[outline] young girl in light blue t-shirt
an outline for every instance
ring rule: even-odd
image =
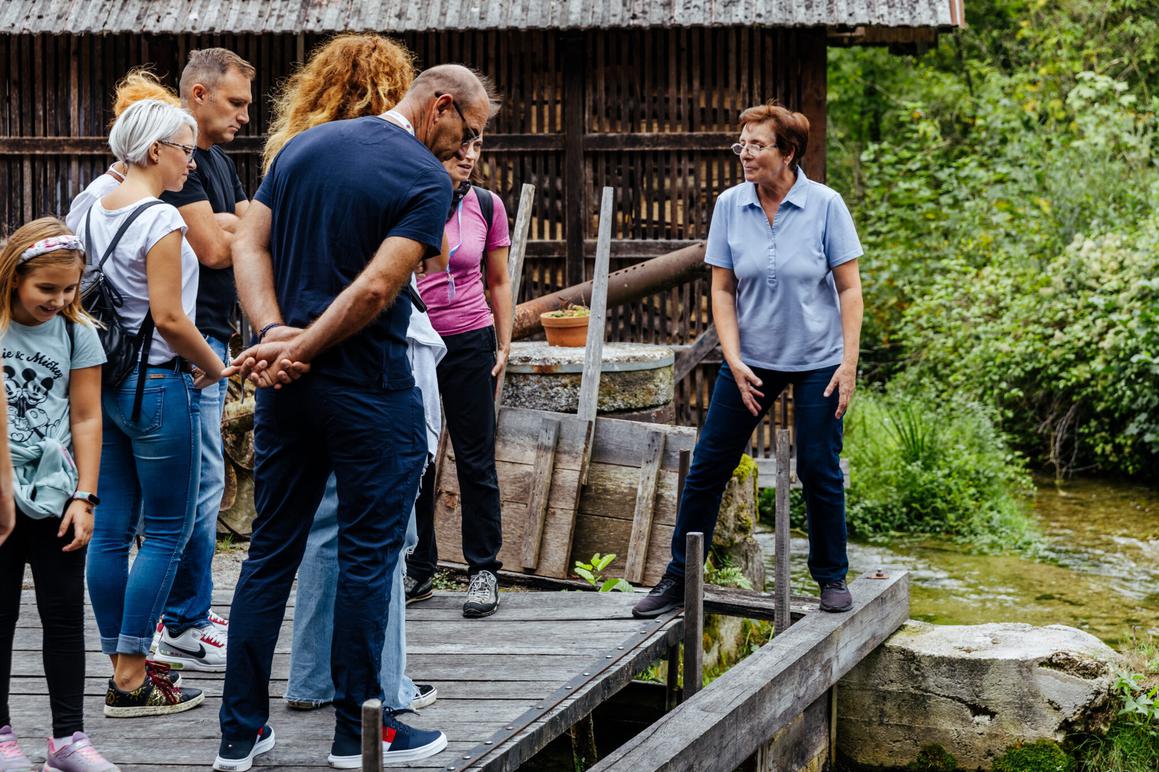
[[[78,292],[85,261],[80,243],[61,221],[43,217],[16,230],[0,253],[0,338],[8,415],[8,437],[13,462],[16,508],[14,528],[0,549],[0,769],[31,769],[10,725],[9,694],[13,643],[26,564],[31,567],[43,630],[43,661],[52,707],[53,737],[48,740],[44,769],[62,772],[98,772],[116,768],[101,756],[83,732],[84,663],[84,592],[86,547],[92,534],[102,440],[101,367],[106,358],[94,326],[82,310]]]

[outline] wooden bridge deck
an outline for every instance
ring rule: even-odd
[[[449,740],[448,750],[413,766],[425,769],[512,770],[621,688],[681,639],[683,617],[673,614],[649,622],[631,618],[630,608],[638,598],[635,594],[575,592],[503,592],[500,612],[482,621],[461,618],[462,593],[443,593],[408,609],[408,671],[416,681],[437,685],[440,699],[418,716],[405,717],[413,725],[444,730]],[[108,719],[101,712],[110,667],[100,652],[95,621],[87,609],[86,729],[107,757],[127,772],[209,769],[217,749],[222,674],[186,673],[187,684],[206,690],[206,703],[191,711],[173,716],[137,719]],[[14,646],[10,704],[13,723],[25,752],[40,762],[51,724],[41,657],[40,622],[30,591],[26,591]],[[260,758],[254,766],[295,772],[325,768],[333,724],[331,708],[305,713],[287,710],[281,699],[271,699],[271,724],[277,733],[277,748]],[[291,636],[288,618],[276,649],[271,695],[280,698],[286,687]],[[228,614],[228,597],[215,607]]]

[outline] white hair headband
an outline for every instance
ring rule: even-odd
[[[73,235],[63,235],[42,239],[34,243],[22,252],[17,263],[23,263],[33,258],[59,250],[70,250],[84,252],[83,246],[77,237]]]

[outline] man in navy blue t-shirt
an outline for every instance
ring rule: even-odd
[[[480,135],[492,111],[487,89],[471,70],[446,64],[423,72],[388,117],[361,118],[321,125],[292,138],[277,156],[237,232],[233,254],[239,298],[260,339],[235,361],[260,387],[255,410],[255,519],[248,558],[242,567],[231,609],[229,648],[221,714],[222,741],[215,769],[236,770],[273,745],[267,697],[271,663],[288,596],[328,476],[334,471],[338,488],[339,558],[331,666],[335,689],[336,734],[328,761],[337,768],[361,767],[360,705],[368,698],[382,699],[379,670],[391,584],[426,455],[424,409],[408,363],[406,336],[412,300],[404,289],[422,261],[439,253],[451,194],[451,183],[440,162]],[[383,739],[398,760],[422,759],[446,747],[443,734],[409,727],[385,713]]]

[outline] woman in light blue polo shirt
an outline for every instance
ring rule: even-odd
[[[810,123],[803,115],[773,103],[746,109],[741,115],[741,141],[731,147],[742,163],[745,181],[720,195],[712,216],[705,261],[712,266],[712,310],[724,359],[681,497],[670,562],[662,579],[634,610],[636,617],[653,617],[682,604],[686,533],[701,530],[710,546],[723,492],[758,422],[788,384],[793,384],[798,476],[804,489],[809,525],[809,569],[821,589],[821,610],[837,612],[850,610],[853,601],[845,583],[847,563],[843,476],[838,462],[842,446],[842,419],[854,391],[863,309],[858,264],[862,249],[848,210],[837,192],[808,178],[798,164],[806,150]]]

